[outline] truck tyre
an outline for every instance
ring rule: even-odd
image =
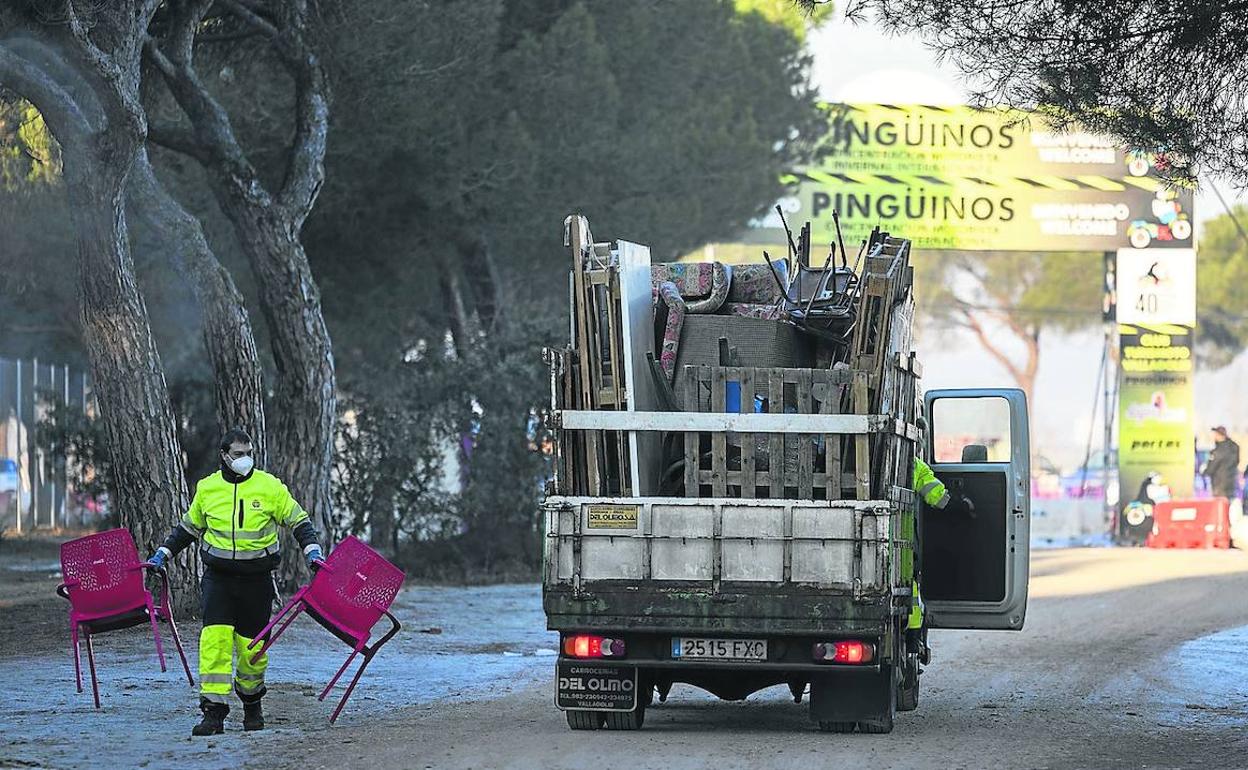
[[[611,711],[605,712],[605,727],[609,730],[638,730],[643,726],[646,708],[645,701],[639,701],[635,709],[631,711]]]
[[[856,722],[832,721],[819,721],[819,729],[824,732],[848,734],[853,732],[856,726]]]
[[[604,712],[592,711],[567,710],[565,713],[568,725],[573,730],[596,730],[603,726],[604,722]]]
[[[858,722],[857,726],[860,732],[866,734],[886,734],[892,732],[894,725],[894,719],[891,714],[886,717]]]

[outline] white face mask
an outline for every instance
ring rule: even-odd
[[[245,476],[254,468],[254,459],[250,456],[244,456],[232,460],[229,464],[230,468],[237,474],[241,476]]]

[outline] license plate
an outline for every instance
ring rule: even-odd
[[[767,659],[767,640],[689,638],[672,638],[672,659],[763,661]]]

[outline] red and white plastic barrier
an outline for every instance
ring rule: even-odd
[[[1231,548],[1229,501],[1223,497],[1203,499],[1173,500],[1157,503],[1153,509],[1153,527],[1146,540],[1146,546],[1154,548]]]

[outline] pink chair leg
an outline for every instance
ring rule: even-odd
[[[350,696],[353,690],[372,657],[372,653],[365,653],[364,660],[354,676],[335,710],[331,716],[331,725],[335,722]]]
[[[253,644],[255,639],[264,638],[283,618],[290,610],[300,604],[302,599],[306,592],[307,586],[295,593],[289,601],[279,610],[253,639]]]
[[[167,671],[166,662],[163,652],[163,648],[159,630],[157,615],[150,598],[147,603],[150,623],[152,630],[161,671],[163,673]]]
[[[85,640],[88,654],[89,670],[91,676],[95,706],[96,710],[101,708],[99,696],[99,692],[98,683],[94,661],[91,635],[88,631],[85,635]]]
[[[175,646],[179,655],[190,686],[194,688],[194,680],[189,668],[189,665],[180,640],[180,636],[173,618],[171,611],[167,611],[167,620],[170,626],[172,635],[175,642]]]
[[[252,657],[253,662],[267,651],[277,640],[284,632],[298,615],[303,611],[303,606],[301,603],[298,608],[287,616],[275,632],[271,634],[256,653]],[[259,634],[256,639],[262,638]]]
[[[363,646],[362,644],[354,648],[352,652],[318,697],[319,702],[324,700],[324,699],[356,656],[361,650]]]
[[[78,626],[77,622],[71,622],[71,647],[73,655],[75,667],[76,687],[78,693],[82,693],[83,690],[80,667],[80,654],[79,649]]]

